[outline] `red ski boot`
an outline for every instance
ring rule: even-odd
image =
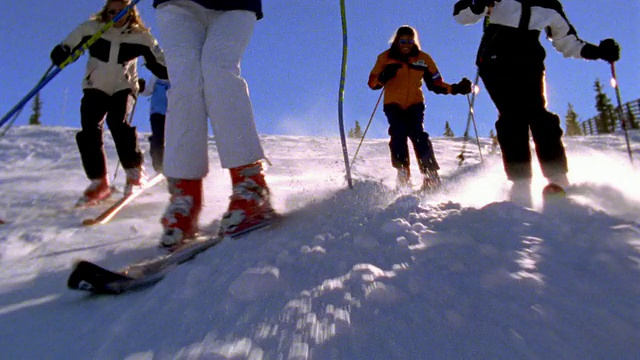
[[[80,207],[94,205],[103,201],[111,195],[112,191],[109,185],[108,177],[104,176],[103,178],[97,179],[93,179],[90,184],[85,190],[82,198],[78,202],[76,206]]]
[[[220,226],[219,234],[225,236],[230,236],[237,235],[255,228],[269,224],[271,220],[275,217],[275,213],[270,203],[270,191],[266,183],[261,162],[256,162],[251,164],[235,168],[230,169],[233,191],[227,212],[223,215]]]
[[[169,185],[169,191],[171,195],[170,202],[161,220],[163,226],[164,232],[160,242],[160,246],[171,248],[178,246],[187,239],[193,238],[198,233],[198,221],[199,215],[202,209],[202,196],[203,190],[202,179],[191,180],[185,179],[168,179]]]
[[[135,168],[125,169],[126,177],[126,181],[123,193],[124,196],[128,196],[132,193],[134,188],[140,188],[146,183],[147,179],[142,166]]]

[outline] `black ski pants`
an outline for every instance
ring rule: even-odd
[[[384,104],[384,112],[387,117],[389,125],[388,133],[390,137],[389,145],[391,154],[391,163],[394,168],[409,168],[410,164],[408,142],[408,138],[412,143],[421,173],[424,174],[428,171],[437,171],[439,168],[428,133],[424,129],[424,114],[425,106],[422,102],[411,106],[405,109],[396,104]]]
[[[118,156],[124,169],[140,167],[143,162],[143,155],[138,145],[136,128],[128,123],[127,118],[135,100],[130,90],[119,91],[110,96],[102,91],[94,89],[85,89],[81,104],[81,131],[76,134],[76,139],[85,173],[89,179],[99,179],[107,175],[106,158],[104,147],[104,125],[105,119],[114,140]]]
[[[162,172],[163,159],[164,147],[164,143],[165,135],[164,137],[166,115],[159,113],[154,113],[150,115],[150,122],[152,134],[149,138],[150,148],[150,153],[152,160],[152,166],[156,172]]]
[[[568,171],[567,161],[565,149],[561,139],[563,133],[560,124],[560,118],[555,114],[547,111],[544,83],[544,68],[539,64],[534,65],[508,64],[503,63],[498,66],[493,64],[480,66],[480,75],[488,92],[499,112],[499,117],[496,123],[497,138],[501,148],[504,167],[507,177],[511,180],[532,178],[531,155],[529,143],[529,130],[535,145],[535,150],[544,176],[548,177]]]

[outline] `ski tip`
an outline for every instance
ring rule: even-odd
[[[133,280],[132,278],[117,272],[113,272],[91,262],[84,260],[78,260],[75,263],[72,271],[67,280],[67,286],[69,289],[87,291],[97,294],[118,294],[124,291],[119,283]]]
[[[86,260],[80,259],[75,259],[72,264],[72,269],[77,269],[78,267],[85,266],[88,262],[90,265],[90,262]]]
[[[90,226],[94,225],[98,223],[99,222],[92,218],[87,218],[82,221],[82,225],[85,226]]]
[[[67,280],[67,287],[74,290],[79,289],[79,281],[77,280],[78,274],[79,273],[81,272],[83,268],[84,268],[91,264],[88,261],[80,259],[77,259],[73,262],[71,274]]]

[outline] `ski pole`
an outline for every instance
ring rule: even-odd
[[[357,148],[354,156],[351,162],[351,166],[353,166],[353,162],[354,163],[357,156],[360,148],[364,140],[373,118],[384,93],[384,88],[383,88],[376,103],[371,115],[364,132],[359,144]]]
[[[136,107],[138,99],[138,96],[134,96],[134,101],[132,107],[130,115],[129,113],[129,118],[127,122],[130,126],[132,124]],[[121,164],[119,159],[118,159],[112,182],[110,183],[114,184],[117,177],[118,171]],[[111,186],[115,189],[115,184]]]
[[[347,38],[347,28],[345,4],[345,0],[340,0],[341,16],[343,41],[341,73],[338,97],[339,97],[338,106],[338,116],[342,148],[346,171],[346,176],[349,188],[353,190],[353,185],[351,175],[347,145],[344,127],[343,114],[344,92],[346,72],[348,45]]]
[[[479,152],[480,161],[481,163],[483,162],[483,158],[481,148],[479,137],[476,124],[474,108],[474,104],[472,104],[468,94],[467,95],[467,99],[471,109],[470,113],[471,113],[472,117],[472,121],[476,138],[476,140]],[[475,85],[474,87],[474,95],[475,93]]]
[[[620,118],[622,127],[624,132],[627,149],[629,158],[631,163],[633,164],[633,158],[631,149],[629,139],[626,123],[623,112],[622,107],[621,97],[615,69],[615,63],[611,62],[610,64],[612,77],[611,82],[612,87],[614,87],[616,95],[618,106],[618,114]]]
[[[108,30],[118,21],[127,14],[129,10],[135,6],[140,0],[131,0],[131,3],[127,6],[112,19],[108,22],[90,38],[84,42],[61,64],[52,71],[46,73],[46,76],[41,79],[32,90],[27,93],[11,110],[0,119],[0,128],[29,101],[34,96],[56,76],[60,73],[63,68],[76,60]]]
[[[479,69],[478,69],[475,77],[473,87],[473,91],[471,97],[467,96],[469,107],[468,115],[465,130],[463,137],[463,141],[462,148],[460,154],[456,157],[459,159],[458,166],[461,166],[465,159],[464,154],[466,147],[466,143],[468,139],[469,134],[469,130],[471,123],[472,119],[474,119],[474,109],[475,97],[478,91],[479,93],[479,88],[477,84],[479,80]]]
[[[474,127],[478,141],[478,146],[480,151],[479,137],[478,138],[476,125],[475,121],[474,108],[475,97],[479,90],[478,84],[480,76],[480,70],[478,66],[474,82],[473,92],[470,100],[468,94],[467,97],[469,105],[469,111],[463,141],[461,152],[457,157],[459,161],[458,165],[461,166],[465,159],[464,154],[469,130],[470,122],[473,120]],[[484,18],[483,23],[483,37],[485,36],[486,30],[490,23],[490,16],[493,8],[493,4],[488,6],[487,13]],[[483,161],[481,151],[480,153],[481,162]]]
[[[24,104],[22,107],[18,108],[16,112],[11,117],[11,119],[5,127],[1,134],[0,132],[0,137],[2,137],[7,133],[19,116],[21,112],[24,107]],[[54,66],[53,64],[52,64],[41,78],[39,81],[40,82],[51,72]]]

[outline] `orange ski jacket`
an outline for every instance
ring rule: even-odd
[[[370,73],[368,84],[370,88],[376,90],[385,87],[384,99],[383,104],[396,104],[405,109],[412,105],[420,103],[424,103],[425,100],[422,88],[423,79],[429,90],[439,94],[451,94],[451,85],[444,82],[434,61],[427,53],[420,51],[414,56],[410,56],[407,61],[402,61],[389,56],[390,50],[386,50],[377,57],[377,61]],[[379,79],[380,74],[388,64],[400,64],[401,66],[394,77],[385,84],[381,83]]]

